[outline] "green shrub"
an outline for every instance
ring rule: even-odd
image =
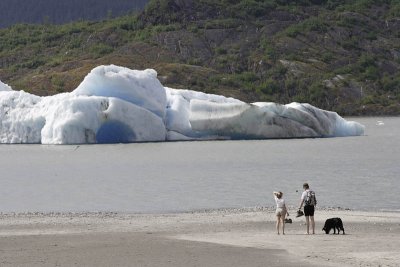
[[[261,94],[272,95],[278,93],[280,90],[280,85],[275,79],[269,78],[256,87],[256,91],[259,92],[263,93]]]
[[[296,25],[291,25],[293,26],[289,26],[285,31],[287,36],[294,38],[299,35],[301,31],[300,30],[298,26]]]
[[[66,48],[69,49],[73,49],[80,48],[82,45],[82,39],[78,37],[74,37],[76,38],[70,38],[70,42],[66,44]]]
[[[368,67],[372,66],[376,66],[376,58],[372,56],[367,54],[362,54],[364,55],[361,55],[357,62],[361,71],[363,71]]]
[[[135,36],[137,40],[143,41],[147,41],[153,36],[152,33],[151,29],[148,27],[142,30],[137,31]]]
[[[325,96],[325,92],[326,92],[325,88],[322,84],[318,83],[313,83],[309,88],[309,90],[310,100],[314,102],[318,102]]]
[[[62,78],[57,75],[53,75],[55,76],[52,76],[51,81],[53,85],[57,92],[64,92],[65,82]]]
[[[348,65],[346,65],[341,67],[334,70],[334,74],[348,74],[353,73],[356,68],[355,69],[354,65],[350,64]]]
[[[392,1],[391,7],[389,13],[389,18],[399,18],[400,16],[400,4],[398,0],[397,3],[393,3],[397,1]]]
[[[328,0],[326,3],[326,5],[327,9],[332,10],[333,10],[342,5],[345,4],[346,0]]]
[[[188,26],[187,29],[189,31],[193,33],[197,33],[199,31],[199,27],[195,24],[192,24]]]
[[[364,71],[362,75],[362,79],[363,78],[367,80],[375,80],[379,79],[380,75],[380,71],[378,67],[374,66],[368,66]]]
[[[377,33],[374,31],[369,31],[366,35],[366,39],[371,41],[376,40],[377,40]]]
[[[39,58],[35,58],[33,59],[18,65],[18,67],[22,68],[35,69],[45,64],[47,62],[43,59]]]
[[[274,46],[270,40],[264,37],[260,39],[260,46],[264,51],[264,55],[265,55],[267,59],[275,61],[278,57],[278,54]]]
[[[225,29],[236,28],[241,25],[242,25],[242,22],[236,19],[219,19],[217,20],[209,20],[204,24],[204,28],[207,29]]]
[[[311,31],[317,32],[319,33],[323,33],[327,32],[328,28],[328,23],[324,22],[323,18],[318,17],[314,17],[301,22],[301,23],[289,26],[285,31],[287,35],[288,36],[293,38],[300,34],[306,34]]]
[[[326,63],[330,63],[334,58],[334,54],[331,52],[324,52],[321,56],[321,60]]]
[[[341,43],[342,47],[347,50],[358,50],[360,49],[359,45],[359,41],[358,37],[354,37],[354,36],[350,38]]]
[[[225,55],[227,54],[227,50],[225,48],[221,47],[217,47],[216,49],[215,47],[215,53],[219,55]]]
[[[229,16],[237,18],[259,17],[263,16],[276,8],[277,4],[274,0],[266,0],[262,1],[258,0],[247,0],[231,1],[222,1],[223,5],[222,9],[224,9],[228,12]]]
[[[90,49],[90,52],[93,57],[98,58],[111,53],[115,50],[110,46],[105,44],[95,44],[97,45],[93,45]]]
[[[259,79],[257,75],[253,72],[243,72],[239,74],[237,74],[234,76],[237,81],[246,82],[254,82],[258,80]]]
[[[386,91],[390,91],[399,93],[400,91],[400,75],[399,75],[396,77],[385,75],[381,80],[383,89]]]

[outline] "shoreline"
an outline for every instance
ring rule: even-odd
[[[204,209],[168,211],[164,212],[144,212],[106,211],[38,211],[0,212],[0,219],[10,217],[71,217],[69,216],[76,217],[104,217],[127,216],[166,216],[192,214],[237,214],[246,213],[269,212],[274,213],[276,208],[273,206],[256,206],[254,207],[230,208],[216,208]],[[338,212],[351,213],[382,214],[400,214],[400,209],[356,209],[340,207],[317,207],[315,212]],[[288,210],[293,214],[298,210],[293,206],[288,206]]]
[[[204,212],[171,213],[165,214],[132,214],[108,212],[64,213],[48,213],[0,214],[0,256],[2,266],[68,266],[72,265],[99,266],[251,266],[293,266],[398,266],[400,262],[400,212],[379,212],[344,210],[316,210],[316,235],[305,235],[305,217],[288,216],[293,220],[293,224],[286,224],[286,235],[277,235],[275,228],[275,216],[272,207],[257,210],[235,209],[216,210]],[[342,217],[346,235],[326,235],[321,229],[326,218]]]

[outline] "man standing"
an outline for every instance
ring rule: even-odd
[[[299,212],[304,204],[304,214],[306,218],[307,232],[307,234],[309,234],[310,224],[310,220],[311,222],[312,234],[315,234],[315,228],[314,213],[317,202],[314,191],[310,190],[308,183],[304,183],[303,186],[304,191],[302,194],[299,208]]]

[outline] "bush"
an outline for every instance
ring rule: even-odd
[[[380,71],[378,67],[374,66],[368,66],[364,71],[362,75],[362,78],[368,80],[378,80],[380,76]]]
[[[90,52],[91,53],[93,57],[98,58],[111,53],[115,50],[110,46],[105,44],[96,44],[91,47]]]
[[[354,36],[341,43],[341,44],[344,49],[349,50],[359,50],[359,41],[358,37],[354,37]]]
[[[207,29],[225,29],[236,28],[243,24],[242,23],[240,20],[234,19],[218,19],[216,20],[209,20],[205,23],[204,28]]]
[[[311,18],[304,21],[298,24],[292,25],[287,28],[285,32],[286,32],[287,36],[291,37],[295,37],[300,34],[305,34],[311,31],[317,32],[319,33],[323,33],[327,32],[328,28],[328,24],[324,22],[325,21],[321,18],[317,17],[315,18]]]
[[[361,71],[370,66],[375,66],[376,64],[376,58],[367,54],[363,54],[358,60],[358,62],[357,62],[361,70]]]
[[[264,54],[265,54],[267,59],[275,61],[278,57],[278,55],[275,49],[275,48],[271,42],[266,38],[262,38],[260,41],[260,47],[264,50]]]
[[[333,10],[337,8],[339,6],[345,4],[346,1],[344,0],[328,0],[326,3],[327,10],[328,9]]]
[[[261,83],[260,85],[256,87],[256,91],[268,95],[272,95],[278,93],[280,90],[280,84],[275,80],[271,78]]]
[[[285,31],[287,36],[294,38],[300,34],[300,30],[298,26],[296,25],[291,25],[293,26],[289,26]]]
[[[52,75],[51,81],[53,85],[57,92],[64,92],[65,83],[63,79],[59,76],[54,75],[53,77]]]
[[[326,63],[330,63],[334,58],[334,54],[331,52],[324,52],[321,57],[321,60]]]
[[[400,17],[400,4],[397,0],[397,3],[392,3],[391,6],[389,13],[389,17],[392,18],[396,18]],[[394,2],[393,0],[392,2]]]
[[[366,39],[371,41],[376,40],[377,40],[377,33],[374,31],[369,31],[366,35]]]
[[[386,75],[381,79],[383,89],[386,91],[390,91],[399,93],[400,91],[400,75],[396,76],[398,77],[393,77]]]
[[[241,0],[239,1],[224,1],[226,6],[227,6],[227,10],[232,17],[246,18],[247,17],[260,17],[266,14],[270,11],[276,8],[277,5],[276,5],[275,1],[271,0],[266,0],[262,1],[258,0]],[[233,2],[231,3],[225,3],[227,2]]]
[[[309,88],[310,100],[317,103],[321,101],[321,100],[325,95],[325,88],[322,84],[318,83],[313,83]]]
[[[237,74],[236,73],[235,78],[237,81],[246,82],[254,82],[258,80],[259,79],[257,75],[253,72],[242,72],[244,73]]]
[[[227,54],[227,50],[226,49],[221,47],[217,47],[215,50],[215,53],[219,55],[223,55]]]
[[[31,60],[23,63],[18,65],[18,67],[31,69],[35,69],[45,64],[46,63],[44,59],[39,58],[35,58]]]

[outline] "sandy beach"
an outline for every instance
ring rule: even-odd
[[[305,218],[290,216],[294,223],[286,225],[286,235],[277,235],[275,229],[275,217],[272,209],[257,208],[171,214],[130,214],[108,213],[50,213],[0,214],[0,266],[7,266],[400,266],[400,213],[386,212],[363,212],[337,209],[316,211],[316,235],[305,235]],[[326,235],[321,229],[326,218],[339,217],[343,220],[346,235]]]

